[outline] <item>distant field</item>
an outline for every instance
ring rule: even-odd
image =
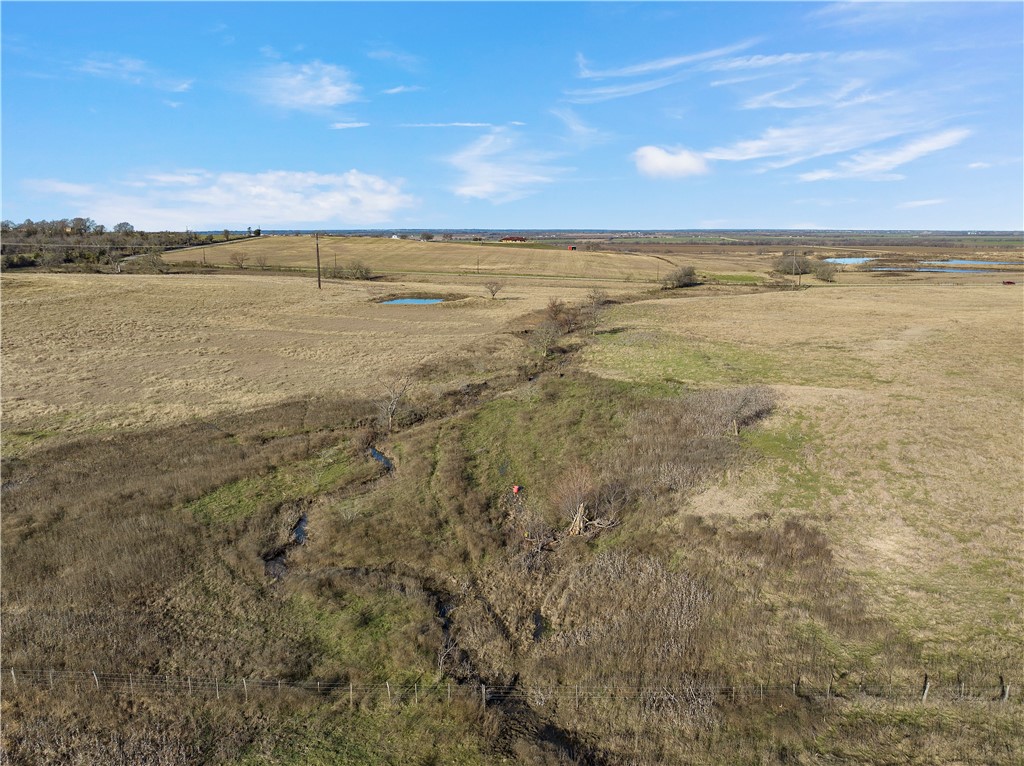
[[[725,482],[694,498],[691,512],[744,519],[758,513],[811,518],[825,530],[850,570],[857,573],[873,597],[873,607],[925,642],[928,658],[1001,656],[1016,667],[1024,650],[1024,519],[1024,475],[1022,471],[1024,392],[1024,326],[1020,288],[895,286],[884,288],[827,289],[731,297],[648,301],[618,307],[606,318],[606,331],[586,353],[586,366],[599,374],[649,384],[679,383],[702,386],[768,383],[783,391],[783,408],[756,442],[770,457],[738,482]]]
[[[343,391],[356,395],[372,395],[384,377],[402,374],[416,364],[461,354],[502,359],[516,352],[503,328],[514,318],[545,306],[550,299],[580,300],[586,291],[582,287],[510,283],[493,301],[479,284],[454,285],[328,281],[320,291],[313,280],[285,276],[207,275],[100,275],[19,274],[3,276],[3,425],[6,451],[51,434],[165,424],[225,410],[239,411],[302,395]],[[381,306],[374,301],[381,296],[424,291],[462,297],[439,306]]]
[[[705,279],[726,282],[758,281],[793,278],[771,274],[781,252],[795,249],[789,245],[744,245],[727,242],[615,241],[593,243],[605,249],[595,252],[557,247],[505,244],[378,239],[365,237],[321,237],[320,242],[321,267],[325,275],[359,261],[378,275],[408,275],[425,281],[479,277],[573,279],[606,284],[617,282],[654,283],[679,266],[693,265]],[[312,270],[316,267],[315,243],[311,236],[280,236],[244,240],[165,253],[164,260],[173,264],[195,262],[234,268],[232,257],[245,256],[244,269],[277,268]],[[906,269],[927,260],[976,259],[991,262],[1024,260],[1023,248],[913,246],[885,247],[811,246],[794,248],[813,257],[861,255],[879,259],[871,265]],[[946,273],[870,272],[858,266],[841,266],[834,284],[997,284],[1005,279],[1024,282],[1024,266],[961,267],[963,271]],[[803,285],[826,285],[807,274],[799,280]],[[995,271],[984,274],[968,273],[976,269]]]
[[[652,255],[611,254],[537,248],[512,244],[506,245],[366,238],[360,237],[320,237],[320,252],[322,269],[342,268],[353,261],[360,261],[379,274],[486,274],[508,276],[584,277],[597,280],[620,280],[656,281],[670,264]],[[315,238],[305,235],[285,237],[264,237],[209,247],[178,251],[164,255],[169,263],[202,260],[214,265],[230,265],[232,254],[243,253],[248,256],[247,268],[258,268],[257,259],[263,255],[271,266],[308,269],[316,269]]]

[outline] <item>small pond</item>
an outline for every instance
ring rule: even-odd
[[[873,259],[869,257],[831,257],[823,259],[827,262],[846,265],[860,265]]]
[[[443,302],[443,298],[399,298],[381,302],[383,305],[429,305],[441,303]]]
[[[996,272],[988,270],[962,269],[952,268],[937,268],[933,267],[923,268],[905,267],[907,268],[893,267],[874,267],[867,270],[873,272],[897,272],[918,273],[922,272],[935,273],[974,274],[991,274]]]
[[[930,261],[922,262],[928,265],[958,265],[981,266],[1024,266],[1024,263],[1018,262],[996,262],[975,260],[952,259],[943,261]]]

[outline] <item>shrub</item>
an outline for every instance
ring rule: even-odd
[[[777,259],[774,265],[775,270],[781,274],[794,275],[800,275],[810,273],[812,269],[812,265],[809,259],[804,256],[787,252]]]
[[[825,261],[821,261],[814,264],[813,269],[814,276],[821,281],[832,282],[835,280],[835,276],[838,270],[835,264]]]
[[[693,266],[683,266],[671,272],[664,277],[662,281],[666,289],[685,287],[692,286],[700,283]]]

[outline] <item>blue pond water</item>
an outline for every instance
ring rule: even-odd
[[[934,261],[922,262],[928,265],[959,265],[982,266],[1024,266],[1024,263],[1018,262],[995,262],[975,260],[952,259],[944,261]]]
[[[438,298],[400,298],[382,302],[383,305],[428,305],[442,303],[444,299]]]
[[[850,265],[857,265],[865,263],[873,259],[869,257],[832,257],[824,259],[824,260],[831,263]]]
[[[940,273],[973,274],[987,274],[996,273],[989,270],[959,269],[955,268],[909,268],[887,267],[875,267],[868,270],[874,272],[902,272],[915,273],[919,272]]]

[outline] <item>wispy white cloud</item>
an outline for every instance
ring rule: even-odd
[[[411,86],[402,85],[383,90],[382,93],[388,95],[393,95],[410,92],[415,92],[424,90],[423,86]]]
[[[484,199],[497,203],[501,203],[523,198],[537,191],[541,186],[552,183],[568,169],[551,165],[552,155],[522,148],[517,135],[505,128],[496,128],[448,158],[448,162],[462,174],[453,191],[459,196]]]
[[[818,157],[852,151],[868,145],[904,134],[908,131],[907,120],[896,115],[877,112],[865,112],[844,120],[838,120],[828,114],[794,122],[787,126],[766,128],[757,138],[739,140],[729,145],[711,148],[703,154],[710,159],[738,162],[754,160],[768,160],[767,168],[780,168]]]
[[[656,59],[623,67],[600,70],[591,69],[582,54],[577,54],[577,62],[579,69],[579,77],[587,79],[594,78],[632,77],[675,68],[696,62],[728,55],[748,48],[755,44],[757,40],[747,40],[735,44],[697,53]]]
[[[371,124],[370,123],[364,122],[335,122],[330,125],[330,128],[336,130],[353,129],[367,127]]]
[[[840,108],[866,103],[888,97],[891,93],[875,94],[863,91],[867,81],[860,79],[848,80],[833,91],[795,95],[802,87],[808,83],[808,79],[804,78],[788,86],[749,98],[740,107],[744,109],[777,108],[782,109],[805,109],[824,106]]]
[[[682,71],[665,77],[628,84],[579,89],[566,91],[565,95],[571,103],[582,104],[596,103],[635,95],[659,89],[680,82],[690,76],[690,72]]]
[[[944,204],[947,201],[944,199],[926,199],[922,200],[907,201],[896,206],[901,209],[911,209]]]
[[[841,161],[835,169],[811,171],[800,175],[801,180],[812,181],[857,177],[875,180],[898,180],[904,177],[890,172],[903,165],[938,151],[952,147],[960,143],[970,135],[972,131],[962,128],[954,128],[912,140],[894,149],[886,151],[866,151],[855,154],[848,160]]]
[[[72,68],[76,71],[94,77],[119,81],[139,86],[150,87],[164,91],[182,93],[191,89],[194,80],[168,76],[152,68],[146,61],[134,57],[111,54],[93,54]]]
[[[550,110],[565,126],[568,131],[570,142],[580,148],[586,148],[608,140],[608,134],[584,122],[571,108],[558,108]]]
[[[353,80],[348,69],[316,60],[305,64],[280,63],[266,68],[254,79],[254,92],[265,103],[284,109],[318,112],[358,100],[362,89]]]
[[[415,204],[416,200],[402,190],[402,182],[353,170],[338,174],[277,170],[253,173],[189,170],[145,175],[102,185],[81,185],[50,179],[31,182],[32,191],[58,195],[96,219],[103,221],[130,221],[138,228],[153,230],[165,229],[241,227],[257,224],[265,227],[327,224],[340,226],[381,224],[390,221],[397,212]]]
[[[743,69],[759,69],[772,67],[791,66],[827,59],[833,54],[825,52],[816,52],[814,53],[790,53],[767,55],[755,55],[733,58],[708,64],[703,67],[711,71],[727,71]]]
[[[120,80],[135,84],[140,84],[153,73],[145,61],[132,57],[103,54],[96,54],[89,57],[75,67],[77,71],[97,77]]]
[[[706,159],[698,153],[683,148],[671,149],[665,149],[655,146],[643,146],[636,150],[632,156],[638,171],[643,175],[656,178],[676,178],[707,173],[709,169]]]

